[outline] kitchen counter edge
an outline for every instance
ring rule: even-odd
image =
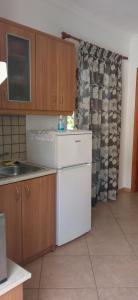
[[[54,169],[49,168],[49,170],[45,170],[45,169],[32,173],[34,172],[27,174],[20,175],[13,177],[8,177],[0,179],[0,186],[2,185],[11,184],[9,183],[14,183],[27,180],[30,179],[31,179],[35,178],[49,175],[54,174],[56,174],[57,171]]]

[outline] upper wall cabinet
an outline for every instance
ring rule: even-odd
[[[37,33],[36,38],[36,96],[40,103],[40,108],[49,112],[53,112],[59,114],[70,114],[74,111],[75,95],[75,73],[76,69],[75,48],[73,44],[69,43],[42,33]]]
[[[75,99],[75,84],[76,80],[75,76],[76,68],[76,57],[75,48],[73,44],[52,36],[12,22],[0,19],[0,61],[4,61],[7,63],[8,77],[0,86],[0,108],[4,113],[11,112],[9,113],[52,114],[50,115],[59,114],[67,115],[72,113],[74,109]]]
[[[68,112],[72,113],[75,108],[75,95],[76,89],[75,91],[76,73],[76,57],[75,48],[73,44],[68,43],[64,41],[59,41],[57,42],[58,64],[57,68],[58,80],[58,92],[57,90],[58,98],[58,110],[63,114],[64,112]]]
[[[18,25],[13,25],[9,23],[0,22],[0,34],[1,46],[0,61],[5,61],[7,64],[7,70],[8,76],[6,80],[2,84],[0,88],[1,92],[1,105],[3,109],[25,109],[29,110],[36,109],[35,94],[35,32],[32,30],[22,28],[22,26]]]

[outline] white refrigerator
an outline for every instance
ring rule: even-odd
[[[92,131],[73,130],[61,132],[57,131],[50,131],[42,130],[40,131],[35,130],[27,132],[27,159],[31,162],[56,169],[57,169],[56,200],[56,244],[59,246],[68,242],[86,233],[91,230],[91,173],[92,151]]]

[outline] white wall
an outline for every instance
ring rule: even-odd
[[[125,175],[126,165],[125,167],[126,162],[125,158],[126,152],[126,128],[127,120],[126,116],[127,116],[126,112],[127,108],[128,90],[128,65],[129,65],[128,61],[123,61],[122,74],[122,79],[123,77],[122,84],[122,96],[123,94],[122,102],[121,121],[121,129],[120,152],[119,171],[119,188],[126,187],[127,187],[125,179]]]
[[[123,178],[123,186],[125,186],[129,188],[131,187],[131,180],[132,160],[133,140],[134,117],[135,103],[135,98],[136,78],[136,70],[138,67],[138,35],[137,35],[131,39],[129,53],[128,77],[128,92],[125,110],[124,113],[125,123],[125,127],[123,131],[124,135],[124,157],[123,159],[124,163]]]
[[[0,0],[0,16],[4,17],[35,28],[60,36],[61,31],[66,31],[73,34],[90,41],[99,45],[107,48],[127,55],[129,50],[128,43],[128,35],[112,27],[112,23],[108,27],[94,17],[91,18],[86,15],[80,13],[77,9],[75,12],[71,6],[67,8],[62,6],[59,7],[56,3],[59,3],[63,1],[49,0]]]
[[[132,56],[132,64],[129,62],[129,71],[131,75],[129,77],[129,98],[128,95],[128,65],[127,61],[124,61],[123,66],[123,90],[122,113],[122,128],[121,141],[120,160],[119,183],[119,187],[130,186],[131,170],[131,162],[132,140],[133,123],[134,97],[135,67],[138,61],[136,53],[134,53],[134,43],[138,48],[138,41],[132,42],[130,54],[129,52],[129,42],[130,36],[110,26],[105,25],[98,20],[93,18],[88,18],[88,16],[84,15],[77,11],[73,11],[70,7],[58,7],[55,0],[0,0],[0,16],[47,32],[55,35],[60,36],[61,31],[66,31],[81,38],[92,42],[106,48],[128,56],[129,54]],[[40,118],[42,125],[46,117],[38,117],[34,118],[32,117],[27,117],[27,127],[32,128],[33,124],[40,124],[39,119]],[[57,119],[52,118],[47,120],[48,127],[51,124],[57,125]]]

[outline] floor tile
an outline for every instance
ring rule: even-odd
[[[91,263],[89,257],[87,256],[48,256],[50,257],[45,257],[43,261],[41,278],[40,287],[43,288],[89,288],[95,287],[94,279],[91,267]]]
[[[112,211],[111,213],[110,207],[107,206],[107,203],[98,202],[96,206],[97,207],[92,208],[92,218],[94,221],[98,219],[105,218],[109,218],[107,219],[113,218]]]
[[[138,259],[134,256],[133,255],[129,256],[123,256],[119,255],[121,256],[91,256],[92,264],[95,277],[97,286],[100,287],[138,287]]]
[[[88,247],[90,255],[119,255],[126,254],[124,255],[132,254],[132,250],[127,241],[122,233],[116,234],[118,233],[110,233],[112,234],[107,233],[100,235],[94,232],[90,233],[92,234],[87,234],[86,240],[87,240]]]
[[[31,279],[26,282],[25,281],[24,288],[39,288],[40,278],[41,268],[42,260],[41,258],[37,260],[36,260],[33,262],[25,266],[25,269],[32,273],[32,275]]]
[[[95,289],[40,289],[39,294],[39,300],[98,300],[98,298],[97,293]]]
[[[24,289],[24,298],[22,299],[27,300],[38,300],[38,289]]]
[[[138,298],[138,288],[110,288],[106,289],[99,289],[99,300],[137,300]]]
[[[119,224],[122,229],[122,230],[125,234],[138,233],[138,218],[134,218],[134,217],[132,218],[122,219],[118,218],[117,220]]]
[[[130,234],[126,234],[127,239],[133,250],[138,257],[138,234],[136,233],[132,233]]]
[[[88,255],[88,250],[86,241],[84,237],[77,239],[62,246],[58,247],[57,246],[55,251],[50,253],[49,255],[51,256],[52,255]]]
[[[138,205],[137,201],[138,197],[138,193],[131,193],[125,192],[121,192],[118,194],[117,201],[112,201],[108,202],[108,206],[109,206],[112,213],[114,217],[118,218],[122,218],[123,219],[133,217],[137,217],[138,211]]]
[[[95,232],[98,235],[115,235],[113,234],[117,235],[121,234],[122,237],[122,231],[120,227],[115,220],[110,220],[107,218],[105,219],[101,219],[97,220],[93,225],[92,223],[92,228],[91,232]]]

